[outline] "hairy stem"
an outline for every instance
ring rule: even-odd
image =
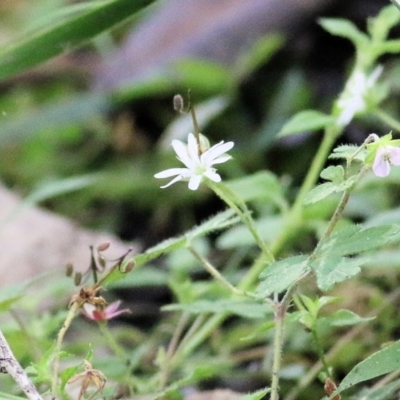
[[[59,365],[61,352],[62,343],[65,335],[70,326],[72,321],[76,314],[80,306],[76,301],[71,306],[69,310],[68,314],[59,332],[57,337],[56,346],[54,351],[55,355],[53,363],[52,384],[52,394],[55,396],[59,395],[58,380]]]

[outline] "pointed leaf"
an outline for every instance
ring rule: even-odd
[[[345,191],[354,185],[356,181],[356,176],[354,175],[342,182],[336,183],[331,182],[327,182],[317,186],[307,193],[304,199],[303,204],[307,205],[308,204],[313,204],[319,201],[324,199],[330,195],[334,193],[340,193]]]
[[[222,313],[229,312],[227,313],[238,315],[244,318],[265,318],[266,314],[269,314],[271,311],[266,305],[258,303],[254,301],[245,301],[223,300],[215,300],[211,301],[205,300],[201,300],[188,304],[172,304],[162,307],[162,310],[167,311],[184,311],[195,314],[212,313]]]
[[[264,388],[266,389],[262,389],[250,394],[245,395],[239,398],[238,400],[260,400],[264,399],[266,394],[270,392],[272,390],[269,388]]]
[[[338,388],[331,397],[361,382],[378,377],[400,369],[400,340],[394,343],[373,354],[355,366],[344,379],[343,379]]]
[[[291,118],[282,128],[278,134],[280,137],[314,131],[325,128],[327,125],[331,124],[334,120],[332,116],[323,113],[315,110],[306,110],[300,112]]]
[[[37,65],[55,56],[71,50],[104,31],[121,22],[126,20],[135,13],[154,1],[155,0],[109,0],[107,1],[96,2],[95,6],[91,3],[86,12],[82,12],[77,15],[75,14],[58,22],[50,27],[46,26],[33,32],[25,33],[21,38],[21,40],[11,44],[0,51],[0,81],[17,73]]]
[[[367,260],[363,259],[349,259],[342,257],[331,255],[330,256],[319,258],[310,265],[316,274],[318,287],[323,291],[329,290],[334,284],[348,279],[360,272],[360,266]]]
[[[269,265],[260,275],[261,281],[256,290],[257,294],[261,296],[266,297],[273,293],[280,293],[288,288],[309,270],[308,263],[308,257],[304,255],[300,256],[290,257]]]
[[[331,181],[334,183],[340,183],[344,181],[344,170],[342,166],[330,166],[322,170],[322,171],[320,175],[323,179]]]
[[[361,45],[365,44],[369,40],[367,35],[361,32],[353,23],[349,21],[344,19],[334,18],[323,18],[318,21],[322,27],[332,35],[338,36],[349,39],[351,41],[356,45]]]
[[[335,231],[332,235],[321,247],[319,253],[327,253],[328,251],[334,254],[341,255],[343,256],[356,254],[389,244],[393,240],[395,239],[400,230],[400,225],[388,225],[376,226],[364,229],[356,225],[351,225],[351,226]]]

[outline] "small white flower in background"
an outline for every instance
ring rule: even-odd
[[[234,142],[226,142],[222,141],[210,148],[207,140],[202,134],[200,137],[201,150],[200,151],[195,135],[189,132],[188,139],[188,143],[186,144],[178,140],[173,140],[172,145],[178,158],[187,168],[172,168],[153,175],[157,178],[167,178],[175,176],[169,183],[160,188],[165,188],[181,180],[189,181],[188,186],[190,190],[197,190],[203,178],[206,177],[215,182],[220,182],[221,178],[212,165],[224,163],[232,157],[226,154],[224,154],[234,147]]]
[[[373,160],[372,169],[375,175],[379,177],[385,177],[389,175],[390,171],[392,165],[400,166],[400,147],[398,147],[400,140],[392,140],[392,135],[390,134],[384,136],[380,138],[375,134],[371,134],[369,139],[373,142],[367,146],[372,150],[369,157],[369,162],[371,165],[371,156]]]
[[[383,66],[378,66],[368,77],[362,70],[355,70],[347,83],[343,93],[338,99],[337,106],[340,112],[336,123],[340,126],[345,126],[349,124],[355,115],[366,110],[367,106],[366,99],[370,90],[375,84],[383,70]]]
[[[400,165],[400,148],[392,146],[383,146],[378,149],[373,165],[373,171],[376,176],[381,177],[385,177],[389,175],[390,171],[391,165]]]

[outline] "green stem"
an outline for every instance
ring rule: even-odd
[[[254,294],[243,291],[237,288],[228,281],[225,278],[215,267],[198,253],[193,247],[189,247],[190,252],[202,263],[205,268],[216,280],[220,282],[230,290],[234,294],[241,296],[248,296],[254,298],[258,298]]]
[[[54,351],[55,355],[53,363],[52,384],[52,393],[55,397],[59,397],[58,378],[59,365],[61,352],[62,343],[65,335],[70,326],[73,319],[77,313],[80,306],[78,302],[74,302],[71,306],[69,310],[68,314],[59,332],[57,337],[56,346]]]
[[[320,146],[312,162],[305,179],[301,187],[294,203],[288,213],[286,219],[286,223],[283,231],[271,246],[271,252],[275,255],[280,251],[283,246],[297,231],[297,227],[301,224],[304,198],[307,193],[314,187],[319,177],[319,175],[324,165],[336,139],[342,132],[342,128],[335,126],[331,126],[326,129]]]
[[[311,332],[313,339],[315,343],[319,357],[319,359],[322,363],[323,369],[328,377],[332,379],[327,362],[325,356],[324,352],[321,346],[317,332],[314,326]]]
[[[101,333],[105,339],[109,347],[116,355],[127,363],[129,363],[129,359],[127,358],[125,350],[118,344],[114,337],[111,333],[107,323],[107,321],[99,321],[98,325]]]
[[[400,122],[388,114],[384,111],[380,109],[379,109],[374,112],[374,113],[381,121],[388,125],[392,128],[399,132],[400,132]]]
[[[279,374],[281,366],[281,357],[283,344],[284,332],[284,319],[286,312],[286,305],[282,303],[276,304],[275,321],[275,329],[273,349],[274,355],[272,370],[271,393],[270,400],[279,400]]]
[[[135,393],[133,388],[137,386],[134,375],[130,372],[130,361],[125,350],[119,345],[115,338],[112,334],[109,328],[107,321],[99,321],[98,323],[99,329],[101,333],[105,339],[108,346],[114,353],[117,357],[121,359],[128,368],[125,369],[125,376],[124,380],[130,392],[130,396],[132,399]]]
[[[234,210],[241,219],[244,225],[247,227],[254,238],[257,245],[258,245],[270,262],[274,262],[274,257],[262,239],[258,232],[257,228],[253,219],[250,211],[247,207],[246,203],[241,199],[226,186],[221,183],[215,183],[210,180],[206,180],[208,185],[216,194],[219,197],[232,209]]]

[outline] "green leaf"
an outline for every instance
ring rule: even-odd
[[[342,381],[336,391],[332,394],[331,398],[349,388],[357,384],[380,376],[400,369],[400,340],[394,343],[373,354],[355,366]]]
[[[65,18],[52,26],[39,29],[33,32],[25,33],[19,41],[12,43],[0,52],[0,80],[2,80],[41,63],[57,55],[70,51],[85,42],[117,24],[125,21],[137,12],[155,0],[108,0],[108,1],[95,2],[95,6],[88,8],[86,12],[83,12],[78,15],[74,14],[68,18]]]
[[[238,179],[227,181],[225,182],[226,186],[245,202],[253,200],[269,200],[276,204],[280,204],[285,201],[284,198],[282,187],[276,176],[272,173],[268,171],[261,171]]]
[[[343,309],[337,311],[333,314],[327,317],[324,317],[317,320],[317,324],[326,325],[326,324],[332,327],[339,327],[356,325],[369,322],[376,318],[374,317],[364,318],[349,310]]]
[[[266,297],[274,293],[280,293],[287,289],[307,272],[309,271],[308,262],[308,257],[304,255],[287,258],[273,263],[270,265],[260,274],[261,282],[256,289],[256,293],[261,296]]]
[[[331,181],[334,183],[338,184],[343,182],[344,180],[344,170],[342,166],[330,166],[322,170],[322,171],[320,175],[323,179]]]
[[[148,286],[149,287],[156,286],[160,286],[167,285],[169,277],[169,272],[158,267],[146,266],[146,268],[134,268],[124,279],[114,283],[107,288],[114,288],[112,289],[123,288],[128,288]]]
[[[316,275],[318,287],[323,291],[331,289],[334,284],[348,279],[360,272],[360,266],[367,261],[359,258],[350,259],[333,255],[329,255],[323,258],[319,258],[311,263],[311,267],[314,271]]]
[[[66,98],[43,105],[41,109],[8,118],[9,117],[2,118],[0,126],[0,144],[4,146],[19,140],[24,140],[38,131],[56,129],[60,127],[75,125],[86,121],[94,115],[104,112],[108,109],[110,101],[104,94],[94,93],[91,94],[77,95]]]
[[[357,46],[366,44],[369,40],[368,36],[361,32],[353,23],[349,21],[344,19],[334,18],[323,18],[318,21],[322,27],[332,35],[338,36],[349,39],[352,42]]]
[[[235,75],[238,76],[239,80],[242,79],[264,64],[268,62],[271,57],[281,48],[284,42],[284,38],[279,34],[273,34],[269,33],[268,35],[264,36],[257,40],[247,52],[241,57],[237,61],[235,70]]]
[[[221,212],[210,218],[206,221],[194,228],[185,235],[190,243],[196,239],[196,238],[204,236],[212,232],[225,229],[239,222],[240,219],[236,215],[234,211],[230,209]]]
[[[283,126],[278,135],[280,137],[302,133],[306,132],[319,130],[324,128],[333,122],[334,118],[331,116],[315,110],[306,110],[300,112],[294,116]]]
[[[398,379],[392,382],[388,383],[387,383],[382,387],[373,388],[365,393],[365,390],[362,394],[362,399],[365,400],[388,400],[394,398],[392,396],[395,392],[399,390],[400,386],[400,379]]]
[[[221,249],[228,249],[246,246],[250,246],[254,245],[254,238],[246,226],[242,225],[238,225],[233,227],[225,232],[222,233],[217,240],[217,247]],[[255,221],[256,228],[261,238],[265,243],[269,243],[277,237],[283,229],[284,223],[282,216],[278,215],[276,216],[268,216]]]
[[[368,31],[373,39],[374,38],[376,42],[385,41],[391,28],[397,25],[400,21],[400,12],[392,5],[388,5],[382,9],[376,17],[368,20]],[[395,5],[396,5],[396,1],[392,1]]]
[[[355,160],[364,161],[366,153],[366,149],[359,151],[359,147],[355,145],[340,145],[334,149],[332,154],[329,157],[329,159],[347,159],[351,157],[358,151],[356,156],[354,158]]]
[[[305,195],[303,202],[304,205],[313,204],[324,199],[334,193],[340,193],[345,191],[354,185],[357,177],[354,175],[344,181],[339,183],[327,182],[319,185],[314,188]]]
[[[0,292],[0,312],[2,311],[6,311],[17,301],[23,296],[26,289],[26,285],[24,284],[13,284],[15,285],[11,285],[3,286]]]
[[[260,319],[265,318],[266,315],[271,313],[271,310],[265,304],[261,304],[254,301],[215,300],[211,301],[205,300],[201,300],[188,304],[172,304],[162,307],[162,311],[183,311],[195,314],[228,313],[238,315],[244,318],[251,318]]]
[[[368,228],[363,228],[357,225],[351,225],[339,230],[334,231],[330,238],[323,244],[317,254],[325,253],[326,258],[330,256],[327,253],[344,256],[356,254],[389,244],[395,237],[395,235],[399,233],[400,227],[399,225],[390,225],[376,226]]]
[[[171,79],[182,87],[190,88],[193,92],[205,95],[213,95],[228,91],[235,85],[232,75],[229,69],[217,63],[201,59],[186,59],[173,63],[170,74]]]
[[[126,260],[122,267],[122,271],[127,263],[134,261],[136,268],[162,255],[177,249],[189,246],[196,238],[207,235],[211,232],[223,229],[237,223],[239,219],[232,210],[229,209],[217,214],[184,235],[174,238],[168,239],[145,251],[145,252]],[[108,284],[113,284],[129,275],[119,271],[117,268],[104,282]]]
[[[271,390],[270,388],[266,388],[257,391],[250,394],[245,395],[239,398],[238,400],[262,400],[266,394],[270,392]]]

